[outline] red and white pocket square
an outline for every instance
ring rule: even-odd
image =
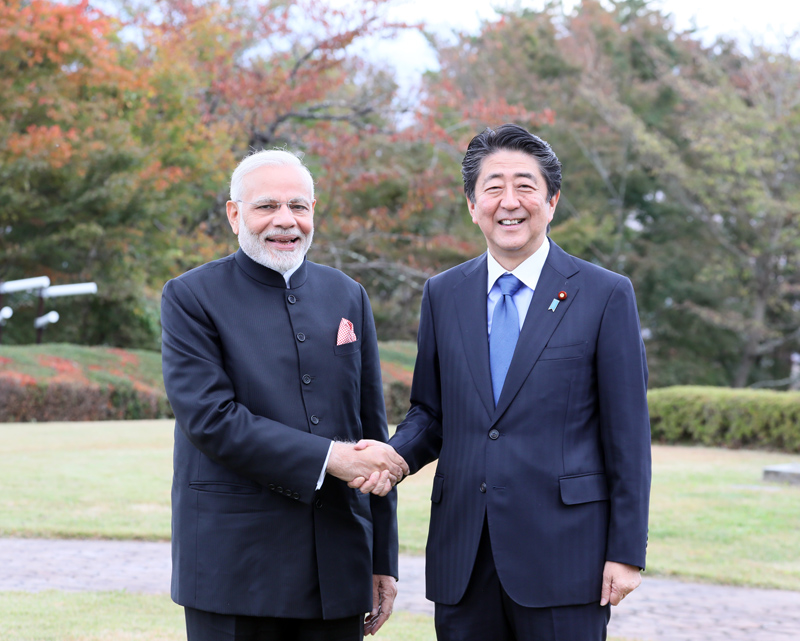
[[[352,322],[342,317],[339,327],[337,337],[337,346],[352,343],[358,340],[354,331],[354,327]]]

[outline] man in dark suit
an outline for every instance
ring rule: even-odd
[[[386,495],[408,467],[388,445],[356,451],[353,443],[362,437],[383,441],[388,438],[375,327],[365,289],[339,271],[305,260],[313,235],[314,193],[311,175],[294,154],[278,150],[255,153],[244,160],[233,174],[227,215],[242,248],[234,254],[192,270],[166,284],[162,297],[163,367],[166,390],[176,417],[173,489],[173,557],[172,598],[185,607],[189,641],[346,641],[363,638],[365,612],[367,633],[375,633],[391,613],[396,587],[398,549],[394,491],[384,498],[365,495],[346,486],[355,476],[375,474],[378,495]]]
[[[474,640],[598,641],[605,638],[610,609],[639,584],[645,562],[650,476],[650,433],[646,399],[647,369],[633,290],[628,279],[567,254],[546,237],[560,195],[561,165],[548,144],[520,127],[505,125],[474,137],[461,166],[469,211],[486,238],[489,252],[430,279],[424,288],[410,410],[390,442],[409,464],[411,474],[438,457],[432,492],[432,509],[427,551],[427,597],[436,603],[435,620],[439,641]],[[373,489],[368,479],[361,491]]]

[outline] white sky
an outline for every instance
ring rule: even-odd
[[[711,41],[718,35],[734,36],[746,42],[753,40],[772,46],[779,46],[787,36],[800,30],[800,3],[796,0],[655,0],[653,5],[672,15],[678,29],[696,27],[703,38]],[[523,8],[541,8],[543,0],[393,0],[389,14],[390,19],[412,23],[424,21],[429,29],[441,33],[448,33],[454,29],[477,31],[481,19],[490,19],[497,15],[492,7]],[[393,41],[370,46],[370,57],[382,59],[396,67],[403,82],[413,83],[422,71],[435,66],[435,57],[423,37],[417,33],[403,33]],[[564,7],[569,9],[576,4],[575,0],[564,0]]]

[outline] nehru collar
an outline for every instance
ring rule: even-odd
[[[286,283],[282,274],[266,267],[254,261],[244,253],[241,248],[236,251],[234,256],[237,264],[248,276],[259,282],[268,286],[284,289],[286,289]],[[307,261],[305,257],[300,266],[292,275],[290,279],[291,288],[295,289],[303,285],[307,278]]]

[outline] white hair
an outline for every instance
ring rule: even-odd
[[[233,172],[230,185],[230,199],[234,201],[241,200],[243,189],[242,183],[245,176],[262,166],[295,166],[301,169],[306,175],[312,201],[314,197],[314,187],[313,178],[309,170],[296,155],[288,151],[279,149],[257,151],[245,157]]]

